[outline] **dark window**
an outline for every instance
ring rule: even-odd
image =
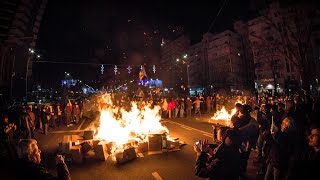
[[[294,72],[294,66],[295,65],[291,64],[291,72]]]
[[[273,41],[275,39],[271,36],[270,36],[266,38],[266,40],[271,41]]]
[[[257,33],[255,31],[251,31],[250,34],[251,35],[255,35]]]

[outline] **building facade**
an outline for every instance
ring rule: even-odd
[[[234,22],[234,29],[240,36],[240,40],[243,52],[242,50],[242,52],[241,56],[243,60],[244,74],[244,78],[246,87],[245,89],[251,92],[253,92],[255,89],[254,83],[255,75],[255,70],[253,58],[252,49],[250,45],[249,35],[248,24],[247,22],[241,20],[239,21]]]
[[[163,45],[161,46],[160,59],[160,71],[161,75],[160,76],[164,83],[165,84],[163,84],[165,88],[174,89],[179,89],[181,85],[180,82],[182,81],[180,76],[177,74],[181,74],[181,62],[177,62],[177,59],[182,59],[187,52],[188,49],[190,45],[190,40],[187,36],[183,35],[172,41],[164,41]]]
[[[208,79],[211,86],[218,90],[224,90],[231,91],[242,90],[246,87],[245,74],[245,68],[242,53],[244,55],[240,35],[230,30],[226,30],[218,34],[207,34],[204,36],[207,40],[207,44],[208,68]]]
[[[23,87],[21,80],[27,82],[25,78],[30,79],[32,72],[32,57],[29,53],[29,49],[35,48],[41,20],[44,13],[47,2],[47,0],[16,0],[12,1],[6,0],[0,1],[0,58],[0,81],[1,93],[13,95],[12,94],[13,85],[20,89],[19,93]]]
[[[202,41],[193,45],[188,49],[187,54],[188,70],[189,82],[190,94],[195,95],[199,94],[200,93],[204,93],[208,91],[208,85],[207,81],[208,76],[207,75],[206,56],[205,45],[203,41]]]
[[[317,70],[317,64],[314,60],[314,56],[316,56],[312,50],[316,43],[310,43],[312,38],[313,30],[312,26],[314,25],[314,17],[320,17],[316,13],[312,14],[310,8],[305,8],[300,4],[294,4],[290,6],[282,6],[277,2],[272,2],[265,10],[263,15],[248,21],[250,43],[254,57],[257,91],[262,92],[266,91],[273,92],[279,92],[290,91],[294,85],[296,86],[300,86],[304,84],[308,84],[311,79],[315,79]]]

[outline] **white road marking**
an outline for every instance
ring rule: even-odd
[[[212,135],[206,134],[202,134],[205,136],[210,137],[214,137]]]
[[[213,135],[211,133],[197,129],[189,126],[184,125],[180,123],[175,122],[170,120],[167,120],[169,123],[178,125],[184,128],[189,128],[187,129],[193,130],[199,132],[203,134],[206,134],[211,137]]]
[[[163,180],[160,175],[156,172],[153,172],[152,174],[155,179],[158,180]]]
[[[186,126],[180,126],[183,128],[188,130],[192,130],[192,129]]]

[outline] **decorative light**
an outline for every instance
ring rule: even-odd
[[[104,65],[102,63],[101,68],[100,70],[102,75],[104,72]]]
[[[129,75],[131,72],[132,68],[129,66],[127,68]]]
[[[118,70],[117,65],[114,66],[114,70],[115,76],[117,74]]]
[[[157,66],[153,65],[153,72],[156,73],[156,67]]]

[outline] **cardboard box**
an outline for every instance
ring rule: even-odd
[[[148,151],[162,151],[162,134],[149,134],[148,137]]]
[[[93,150],[93,142],[89,140],[86,141],[81,144],[82,148],[82,152],[85,153],[86,153],[91,150]]]
[[[94,147],[95,155],[97,159],[102,160],[104,161],[108,159],[109,155],[107,145],[104,143],[100,143],[98,144]]]
[[[75,146],[72,146],[70,150],[71,152],[72,159],[74,163],[82,163],[83,161],[83,156],[81,150],[81,146],[79,145]]]
[[[171,141],[173,140],[169,140],[167,141],[168,145],[168,149],[180,148],[178,147],[180,147],[180,144],[178,140]]]
[[[84,139],[79,135],[71,135],[71,141],[73,142]]]
[[[92,130],[88,131],[84,131],[84,133],[83,137],[85,140],[89,140],[93,139],[94,135],[94,131]]]
[[[70,154],[70,151],[72,146],[72,142],[70,141],[66,143],[64,142],[60,142],[59,145],[58,149],[59,153],[64,154]]]
[[[122,150],[119,151],[115,153],[116,160],[118,164],[122,164],[126,162],[130,161],[137,158],[137,155],[134,148],[132,147],[133,148],[129,148],[122,151]]]
[[[64,134],[62,143],[66,143],[70,142],[72,138],[71,139],[71,135],[65,135]]]
[[[140,152],[138,153],[143,152],[149,151],[148,150],[148,142],[139,142],[137,148],[136,147],[137,152]]]

